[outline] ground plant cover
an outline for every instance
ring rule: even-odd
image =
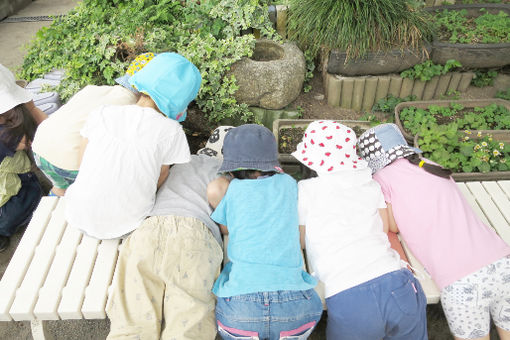
[[[502,4],[510,4],[510,0],[456,0],[455,3],[458,4],[482,4],[486,3],[497,4],[501,3]]]
[[[462,66],[460,62],[454,59],[450,59],[443,65],[439,64],[435,64],[432,60],[428,60],[422,63],[413,66],[413,67],[401,72],[401,77],[404,78],[417,79],[422,81],[426,81],[430,80],[435,76],[443,75],[458,68]]]
[[[450,125],[453,129],[460,130],[506,130],[510,129],[510,111],[505,107],[501,105],[493,104],[482,107],[465,107],[461,104],[453,102],[449,106],[431,105],[426,109],[418,108],[413,106],[402,109],[399,114],[400,121],[406,132],[411,135],[415,135],[425,129],[429,129],[434,126],[439,125]]]
[[[416,146],[420,148],[423,152],[423,156],[455,172],[480,172],[484,173],[494,171],[506,171],[510,170],[510,144],[495,140],[490,133],[485,133],[479,132],[475,134],[469,130],[463,131],[458,131],[453,123],[448,125],[431,125],[427,128],[420,131],[416,139]]]
[[[510,18],[507,13],[500,11],[496,14],[489,13],[486,9],[482,8],[478,17],[469,17],[466,9],[456,10],[448,10],[436,11],[433,22],[438,35],[438,40],[452,43],[469,44],[510,43]]]
[[[225,118],[234,117],[242,121],[252,120],[252,115],[245,105],[237,103],[232,95],[236,90],[235,78],[226,76],[226,72],[234,62],[251,55],[256,39],[252,34],[241,35],[241,31],[251,28],[256,29],[263,38],[278,39],[269,19],[266,2],[247,0],[176,1],[172,0],[85,0],[66,16],[55,20],[50,27],[41,29],[30,45],[19,76],[28,80],[36,78],[54,69],[64,69],[67,76],[57,90],[64,101],[87,84],[113,85],[115,77],[122,76],[130,62],[137,54],[145,52],[176,52],[185,56],[200,69],[203,81],[196,103],[212,122],[218,122]]]

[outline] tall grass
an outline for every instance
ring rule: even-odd
[[[315,54],[323,47],[330,49],[346,50],[348,58],[360,58],[368,52],[398,48],[402,49],[406,48],[419,49],[425,41],[430,40],[432,35],[432,26],[430,22],[430,16],[425,12],[413,6],[407,0],[289,0],[289,16],[287,26],[289,38],[300,42],[303,47],[310,50]]]

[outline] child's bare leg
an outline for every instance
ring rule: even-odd
[[[230,180],[222,176],[212,181],[208,184],[207,191],[207,196],[209,204],[214,208],[216,208],[224,196],[229,186]]]
[[[497,331],[499,336],[501,340],[510,340],[510,331],[504,330],[498,327],[497,326]]]
[[[51,190],[55,195],[60,196],[64,196],[66,191],[66,189],[56,188],[58,187],[53,186],[51,189]]]

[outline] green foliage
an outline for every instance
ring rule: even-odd
[[[435,76],[443,75],[454,69],[458,68],[462,66],[460,62],[456,60],[450,59],[443,65],[433,63],[432,60],[427,60],[422,63],[414,65],[412,68],[402,71],[400,75],[403,78],[418,79],[422,81],[427,81],[431,79]]]
[[[404,102],[412,101],[416,100],[416,96],[414,95],[410,95],[403,98],[396,97],[390,94],[390,95],[380,99],[376,102],[372,108],[372,111],[378,111],[386,113],[393,113],[395,108],[399,103]]]
[[[457,130],[456,123],[445,125],[433,125],[428,128],[421,131],[418,140],[418,146],[424,153],[424,157],[428,158],[455,172],[477,172],[506,171],[510,170],[510,144],[493,140],[492,135],[479,133],[475,135],[470,131],[461,132]]]
[[[497,71],[493,70],[475,70],[475,75],[471,82],[471,85],[478,87],[492,86],[494,82],[494,81],[498,74]]]
[[[66,77],[57,90],[65,101],[86,84],[115,84],[114,79],[122,75],[131,60],[139,54],[146,51],[159,52],[173,51],[182,54],[193,62],[200,70],[203,80],[202,86],[196,101],[199,107],[207,113],[209,120],[217,122],[225,118],[235,118],[245,122],[254,118],[245,105],[239,105],[233,97],[236,88],[235,79],[226,75],[231,65],[242,57],[251,56],[256,41],[252,35],[241,36],[240,30],[250,27],[259,30],[262,37],[275,38],[275,33],[269,20],[265,2],[256,0],[214,0],[197,2],[193,0],[180,1],[174,0],[85,0],[66,16],[53,22],[51,26],[41,29],[29,46],[20,74],[23,79],[31,80],[56,68],[66,70]]]
[[[315,69],[314,59],[313,55],[310,50],[306,50],[304,53],[305,60],[306,64],[306,71],[304,81],[303,91],[306,93],[310,91],[312,87],[311,88],[310,82],[313,77],[313,72]]]
[[[453,123],[460,129],[468,129],[472,130],[477,129],[510,129],[510,111],[503,106],[495,104],[491,104],[483,107],[465,108],[460,104],[456,103],[452,103],[448,106],[431,105],[426,109],[417,108],[413,106],[404,108],[399,114],[399,118],[404,129],[412,135],[421,134],[422,130],[438,124]]]
[[[506,100],[510,100],[510,88],[509,88],[505,91],[501,90],[496,93],[495,97],[498,98],[504,99]]]
[[[315,56],[321,48],[346,50],[348,59],[363,57],[367,52],[383,50],[410,48],[417,49],[421,47],[423,42],[430,39],[432,35],[432,28],[429,24],[429,15],[421,9],[414,7],[406,0],[376,0],[372,1],[358,0],[341,1],[337,0],[289,0],[289,12],[287,28],[290,39],[298,41],[305,49],[309,49]]]
[[[436,29],[439,34],[439,40],[443,41],[447,41],[451,43],[472,44],[480,43],[484,44],[489,43],[503,43],[510,42],[510,18],[506,12],[500,10],[498,14],[491,14],[485,8],[480,9],[481,15],[475,18],[469,17],[467,10],[447,10],[439,11],[435,14],[433,22]]]

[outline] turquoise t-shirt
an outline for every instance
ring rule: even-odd
[[[257,292],[287,290],[306,290],[314,287],[317,283],[316,279],[303,270],[303,262],[300,249],[297,207],[297,182],[287,174],[277,174],[272,176],[259,179],[232,180],[224,197],[211,216],[213,220],[228,227],[229,233],[228,254],[230,261],[223,269],[213,288],[213,292],[219,297],[227,297]]]

